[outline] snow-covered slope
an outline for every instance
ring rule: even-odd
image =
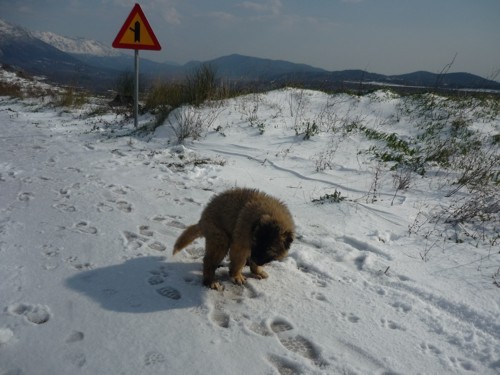
[[[74,54],[85,54],[97,56],[119,56],[120,54],[118,51],[100,42],[93,40],[82,38],[72,38],[63,36],[50,32],[34,32],[33,35],[43,41],[64,52]]]
[[[46,98],[20,100],[0,96],[0,372],[6,374],[497,374],[500,369],[500,293],[492,278],[499,267],[498,248],[481,241],[449,241],[408,231],[417,218],[446,202],[443,173],[412,179],[408,189],[395,192],[390,171],[380,170],[364,150],[374,143],[355,131],[337,133],[335,126],[347,119],[378,129],[410,136],[416,131],[411,115],[401,115],[402,98],[383,92],[360,97],[290,89],[246,96],[198,108],[182,108],[151,136],[133,136],[131,120],[106,112],[94,101],[78,109],[55,108]],[[197,221],[203,207],[213,195],[233,186],[255,187],[281,198],[290,208],[297,226],[297,238],[286,261],[268,264],[268,280],[250,279],[244,287],[232,285],[223,266],[218,272],[226,291],[209,290],[200,285],[204,243],[200,240],[172,258],[172,244],[185,226]],[[176,145],[173,129],[188,118],[200,120],[204,126],[201,138]],[[499,116],[474,124],[485,132],[499,132]],[[150,115],[142,116],[140,126],[154,121]],[[311,138],[304,140],[308,122]],[[312,122],[321,128],[312,133]],[[372,190],[375,175],[380,180]],[[322,160],[330,165],[320,169]]]
[[[12,25],[8,23],[0,18],[0,35],[2,35],[2,39],[4,40],[8,38],[13,38],[28,37],[31,35],[28,31],[21,27]],[[0,42],[1,44],[1,39]]]

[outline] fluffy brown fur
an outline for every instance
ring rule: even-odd
[[[229,252],[230,264],[229,273],[232,281],[241,285],[247,280],[241,273],[244,266],[249,265],[252,273],[260,279],[269,277],[262,266],[274,260],[280,260],[285,257],[295,236],[295,226],[288,208],[279,200],[257,190],[241,188],[236,188],[226,191],[212,198],[202,213],[199,222],[186,228],[176,241],[173,252],[175,254],[199,237],[204,237],[206,245],[203,268],[203,284],[213,289],[221,289],[221,285],[215,278],[215,270]]]

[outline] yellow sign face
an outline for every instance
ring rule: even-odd
[[[114,48],[138,49],[159,50],[162,48],[161,47],[144,14],[138,3],[136,4],[112,44]]]

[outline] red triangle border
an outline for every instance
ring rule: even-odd
[[[140,50],[138,49],[147,50],[161,50],[160,44],[139,4],[136,3],[128,17],[115,38],[112,44],[113,48],[131,49]],[[142,21],[154,44],[152,45],[121,43],[120,42],[124,35],[127,31],[133,19],[137,14],[138,14]]]

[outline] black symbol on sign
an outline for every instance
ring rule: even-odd
[[[134,31],[134,42],[140,42],[140,26],[141,26],[139,21],[136,21],[135,24],[135,28],[129,28],[133,33]]]

